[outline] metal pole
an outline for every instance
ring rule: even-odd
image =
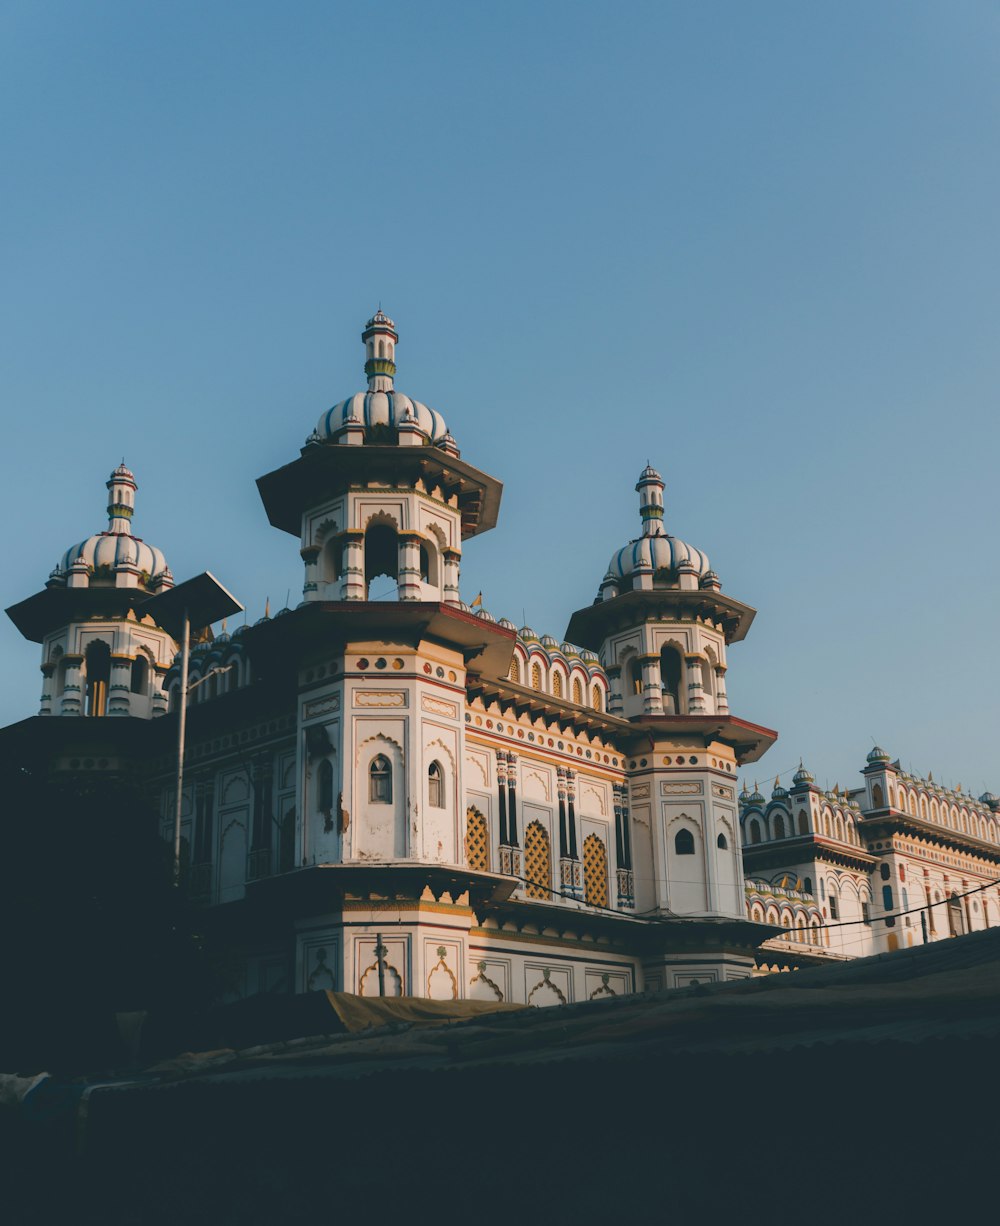
[[[179,701],[175,812],[174,825],[174,851],[173,882],[175,886],[179,886],[180,878],[181,824],[183,791],[183,783],[189,667],[190,625],[189,611],[185,607],[182,618],[181,641],[181,679]]]
[[[379,996],[384,998],[385,994],[385,966],[384,959],[385,949],[382,943],[382,935],[378,932],[376,951],[378,970]]]

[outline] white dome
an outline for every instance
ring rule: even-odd
[[[675,571],[684,564],[692,566],[696,575],[700,578],[711,571],[709,560],[705,553],[668,534],[641,536],[613,554],[608,567],[609,573],[616,578],[625,578],[638,569],[657,571],[663,569]]]
[[[384,426],[390,429],[397,429],[400,422],[412,419],[433,444],[442,441],[448,432],[447,424],[438,412],[400,392],[393,390],[356,393],[335,405],[321,416],[316,428],[316,434],[322,443],[335,438],[351,418],[358,419],[368,432],[373,427]]]
[[[166,583],[172,586],[173,581],[164,553],[132,534],[131,523],[137,486],[134,476],[122,462],[111,474],[106,484],[109,492],[107,509],[109,518],[108,529],[90,536],[65,551],[50,574],[49,585],[65,584],[71,573],[86,584],[93,580],[110,582],[123,586],[139,585],[154,588]]]

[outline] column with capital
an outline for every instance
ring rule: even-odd
[[[729,706],[728,699],[725,687],[725,678],[727,669],[725,665],[716,665],[715,669],[716,685],[716,711],[720,714],[729,714]]]
[[[318,559],[322,548],[316,544],[311,544],[300,549],[300,555],[303,560],[305,568],[305,576],[303,588],[303,596],[305,600],[315,599],[318,593],[317,570]]]
[[[110,673],[107,710],[108,716],[128,716],[130,712],[130,688],[132,659],[127,656],[112,653],[110,661]]]
[[[43,682],[39,715],[52,715],[52,698],[53,678],[57,665],[51,662],[46,662],[41,667]]]
[[[422,588],[420,566],[420,547],[421,539],[418,533],[410,531],[401,531],[397,534],[398,544],[398,561],[397,576],[398,596],[401,601],[413,601],[422,599]]]
[[[622,715],[623,709],[623,704],[621,688],[621,665],[610,666],[605,670],[609,682],[608,705],[608,713],[614,715]]]
[[[701,656],[694,654],[684,654],[688,697],[688,714],[704,714],[706,710],[701,672],[703,660]]]
[[[364,533],[358,529],[344,533],[344,564],[341,580],[341,598],[346,601],[355,600],[363,600],[367,598],[365,579],[364,558]]]
[[[660,656],[656,654],[648,654],[637,657],[642,668],[643,684],[643,715],[663,715],[662,681]]]
[[[65,669],[65,680],[61,704],[61,715],[83,715],[82,671],[83,657],[79,655],[67,655],[62,658]]]
[[[442,594],[444,603],[456,605],[460,603],[459,582],[459,566],[461,555],[459,550],[451,548],[444,548],[441,552],[443,563],[443,583]]]

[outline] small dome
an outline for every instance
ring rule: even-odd
[[[560,644],[560,649],[563,654],[568,657],[579,657],[579,650],[573,645],[565,641]]]
[[[759,786],[755,783],[753,793],[750,794],[749,799],[749,803],[752,805],[761,805],[765,803],[765,796],[759,791]]]
[[[484,608],[479,608],[476,612],[476,616],[482,620],[490,623],[494,623],[496,619]]]
[[[890,763],[891,757],[885,750],[876,745],[867,755],[867,761],[869,764],[884,763]]]
[[[750,796],[746,783],[744,782],[743,786],[738,798],[741,803],[745,804],[749,802]]]
[[[520,638],[525,641],[539,641],[537,636],[533,630],[529,626],[524,626],[517,632]]]
[[[394,431],[404,421],[414,420],[426,436],[435,444],[443,441],[448,434],[448,428],[442,416],[434,410],[402,393],[394,391],[357,393],[336,404],[322,415],[316,426],[316,434],[320,442],[332,441],[348,424],[361,424],[365,427],[366,438],[377,435],[378,426]],[[381,441],[376,437],[370,437],[372,442]]]
[[[788,795],[788,791],[780,783],[780,777],[776,776],[772,791],[772,799],[777,799],[786,798]]]
[[[504,617],[499,619],[498,625],[506,629],[516,631],[516,627],[510,619]]]
[[[321,416],[309,441],[323,443],[340,442],[344,428],[361,426],[364,430],[364,442],[376,445],[397,442],[394,433],[402,425],[411,428],[415,424],[430,443],[457,449],[443,417],[425,404],[395,390],[395,348],[398,338],[394,323],[380,309],[367,322],[362,338],[366,345],[365,372],[368,378],[368,391],[359,392],[336,404]]]
[[[814,783],[814,777],[800,762],[800,766],[793,775],[793,784],[797,786],[805,784],[810,784]]]
[[[997,797],[992,793],[986,790],[979,798],[979,802],[991,808],[995,808],[999,802]]]
[[[163,552],[132,534],[131,521],[134,512],[135,476],[122,462],[114,469],[106,483],[109,493],[107,530],[92,535],[66,550],[50,573],[48,586],[64,585],[71,572],[77,576],[84,574],[92,581],[128,586],[133,582],[127,576],[134,576],[135,586],[155,590],[163,585],[172,586],[173,580]]]
[[[678,572],[683,568],[701,578],[711,570],[707,555],[675,537],[665,534],[644,536],[630,542],[613,555],[608,565],[608,577],[617,582],[630,578],[635,571],[666,572]]]
[[[586,649],[580,652],[580,660],[589,664],[599,664],[599,657],[592,651]]]
[[[549,650],[558,650],[559,646],[558,642],[552,635],[543,635],[540,641],[542,646]]]

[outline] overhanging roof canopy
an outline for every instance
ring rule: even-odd
[[[149,615],[176,640],[180,640],[185,613],[189,619],[191,630],[199,630],[223,618],[243,611],[243,607],[211,573],[206,571],[146,601],[136,610],[142,615]]]

